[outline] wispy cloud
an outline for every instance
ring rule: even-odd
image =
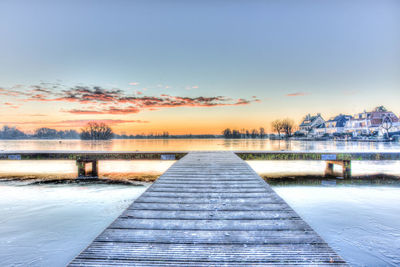
[[[19,108],[19,105],[17,105],[7,102],[3,103],[4,105],[10,108],[14,108],[15,109]]]
[[[64,112],[70,113],[73,114],[127,114],[138,113],[141,111],[136,107],[127,107],[123,108],[113,107],[107,107],[107,108],[100,109],[102,108],[94,109],[79,109],[65,110]]]
[[[186,86],[185,88],[186,90],[197,89],[200,87],[196,85],[192,86]]]
[[[292,93],[286,94],[287,97],[291,97],[302,96],[309,95],[309,93],[305,92],[294,92],[296,93]]]
[[[149,121],[139,120],[125,120],[109,119],[105,119],[103,120],[64,120],[57,123],[62,124],[66,124],[70,126],[74,125],[77,126],[83,126],[90,122],[94,122],[93,121],[97,122],[101,122],[105,123],[109,125],[113,125],[129,123],[149,123]]]
[[[96,122],[103,122],[107,124],[112,126],[121,124],[132,123],[149,123],[149,121],[139,120],[125,120],[109,119],[105,119],[103,120],[73,120],[51,121],[34,121],[20,122],[12,121],[8,122],[4,122],[1,124],[10,125],[34,125],[50,127],[81,127],[87,124],[87,123],[95,121]]]

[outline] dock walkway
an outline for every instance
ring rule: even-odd
[[[102,233],[79,255],[71,262],[69,266],[86,266],[117,265],[128,266],[179,265],[184,266],[193,265],[197,266],[300,265],[347,265],[306,222],[301,219],[247,164],[232,152],[191,152],[175,163]]]

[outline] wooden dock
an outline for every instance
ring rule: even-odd
[[[71,262],[69,266],[152,266],[156,265],[169,266],[206,266],[291,265],[346,265],[342,258],[335,253],[308,224],[304,221],[242,160],[232,152],[191,152],[172,166],[79,255]]]
[[[0,161],[5,160],[50,160],[54,161],[61,160],[72,160],[76,161],[77,169],[77,178],[82,179],[93,179],[98,178],[99,174],[98,169],[100,160],[179,160],[188,154],[188,151],[93,151],[34,151],[0,151]],[[342,168],[342,178],[351,178],[351,162],[364,160],[371,161],[385,161],[400,160],[400,152],[334,152],[324,151],[320,152],[312,151],[231,151],[243,160],[286,160],[326,161],[326,167],[325,172],[326,176],[330,176],[334,175],[334,165],[340,165]],[[88,172],[87,165],[92,165]]]

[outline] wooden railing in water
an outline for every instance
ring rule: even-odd
[[[188,151],[100,151],[0,151],[0,160],[75,160],[78,168],[78,178],[98,177],[98,160],[178,160],[188,154]],[[342,174],[344,178],[351,178],[351,161],[385,161],[400,160],[400,152],[333,152],[289,151],[232,151],[243,160],[280,160],[284,161],[288,160],[315,161],[326,161],[325,175],[333,175],[333,168],[335,164],[342,166]],[[90,171],[87,171],[87,165],[91,165]]]

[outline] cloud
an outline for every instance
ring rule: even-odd
[[[98,86],[87,86],[61,87],[57,85],[57,90],[50,90],[46,87],[40,85],[30,86],[30,90],[24,92],[15,89],[9,90],[0,87],[0,93],[14,93],[20,97],[19,101],[28,102],[70,102],[83,105],[83,108],[77,108],[61,111],[76,114],[129,114],[138,113],[144,110],[157,110],[161,108],[190,107],[213,107],[246,105],[261,101],[254,95],[250,100],[242,98],[235,100],[225,96],[200,96],[196,97],[176,96],[165,94],[158,96],[147,96],[143,95],[143,91],[137,91],[132,95],[128,95],[123,90],[117,89],[108,89]],[[198,86],[192,86],[194,89]]]
[[[103,120],[68,120],[60,121],[59,124],[66,124],[70,125],[83,126],[90,122],[102,122],[109,125],[114,125],[128,123],[149,123],[149,121],[137,120],[125,120],[109,119],[105,119]]]
[[[4,105],[10,108],[14,108],[15,109],[19,108],[19,105],[17,105],[7,102],[3,103]]]
[[[129,85],[135,86],[139,85],[139,82],[130,82]]]
[[[0,95],[6,96],[17,97],[23,96],[26,95],[25,93],[18,90],[10,89],[0,88]]]
[[[149,123],[149,121],[139,120],[127,120],[109,119],[106,119],[102,120],[73,120],[51,121],[39,121],[17,122],[5,122],[2,124],[9,125],[37,125],[41,127],[81,127],[85,125],[90,122],[102,122],[112,126],[120,124],[131,123]]]
[[[309,93],[303,92],[302,92],[294,92],[296,93],[291,93],[285,95],[288,97],[303,96],[310,94]]]
[[[141,111],[136,107],[128,107],[124,108],[112,107],[108,107],[110,108],[100,109],[90,109],[92,110],[84,109],[75,109],[63,111],[65,112],[73,114],[127,114],[138,113]]]
[[[186,90],[197,89],[200,87],[196,85],[192,86],[186,86],[185,88]]]

